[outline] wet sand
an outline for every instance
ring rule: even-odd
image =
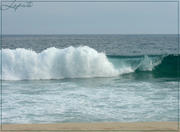
[[[61,131],[59,132],[66,131],[70,132],[77,131],[75,132],[82,131],[80,132],[91,131],[105,131],[105,130],[109,132],[112,131],[116,131],[120,130],[121,131],[126,132],[134,130],[140,132],[147,131],[149,132],[154,131],[158,132],[163,131],[170,132],[177,131],[178,129],[178,123],[176,122],[145,122],[127,123],[113,122],[109,122],[107,123],[68,123],[50,124],[3,124],[2,127],[3,132],[7,132],[11,131],[16,132],[22,131],[21,132],[31,131],[32,130],[34,132],[41,132]]]

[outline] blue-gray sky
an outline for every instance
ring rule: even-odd
[[[32,7],[28,8],[20,8],[16,11],[10,9],[3,12],[3,33],[6,34],[177,34],[177,3],[165,2],[130,2],[109,3],[97,2],[92,3],[84,2],[78,3],[74,2],[70,3],[50,2],[34,2]]]

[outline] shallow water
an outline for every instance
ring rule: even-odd
[[[177,121],[177,90],[178,85],[176,80],[157,79],[154,80],[147,77],[147,79],[140,79],[127,76],[125,77],[103,78],[73,79],[53,80],[24,81],[3,81],[3,123],[46,123],[69,122],[96,122],[119,121],[123,122],[146,121]]]

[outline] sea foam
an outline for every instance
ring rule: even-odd
[[[115,69],[112,63],[108,61],[107,57],[106,57],[105,53],[100,53],[93,49],[87,46],[83,46],[81,47],[67,47],[69,48],[60,49],[53,47],[47,49],[39,53],[34,52],[36,51],[21,48],[15,49],[3,49],[2,52],[2,79],[5,80],[25,80],[48,79],[52,79],[73,78],[96,77],[107,77],[116,76],[120,74],[124,74],[122,68],[120,73],[119,70]],[[127,69],[124,71],[127,72]]]

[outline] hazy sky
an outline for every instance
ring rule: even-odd
[[[55,2],[34,2],[33,7],[27,8],[19,8],[16,12],[12,9],[7,10],[3,12],[3,33],[6,34],[138,34],[177,34],[177,3],[159,2],[161,3],[155,2],[124,2],[114,3],[96,2],[92,3],[86,2],[73,2],[69,3]]]

